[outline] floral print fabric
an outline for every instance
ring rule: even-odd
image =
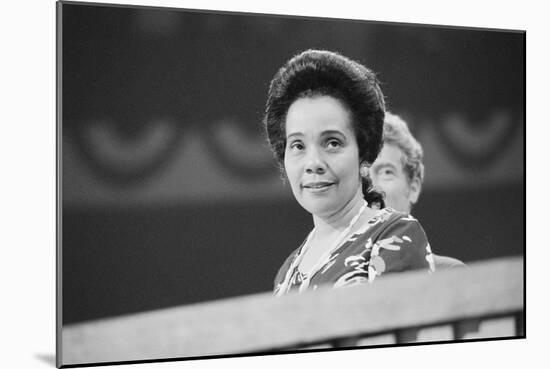
[[[390,208],[385,208],[363,225],[328,256],[319,270],[311,276],[308,288],[313,290],[322,285],[331,285],[335,288],[363,283],[371,283],[381,275],[394,272],[399,272],[416,269],[424,269],[430,273],[435,270],[432,252],[425,233],[420,224],[414,217],[396,211]],[[305,242],[290,255],[279,270],[275,279],[274,292],[278,293],[287,272],[304,246]],[[288,291],[297,291],[304,277],[296,266],[292,272]]]

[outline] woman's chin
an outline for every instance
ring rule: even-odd
[[[301,202],[300,204],[306,211],[315,216],[323,217],[332,214],[334,211],[334,206],[331,202],[325,201],[308,201],[306,202]]]
[[[316,194],[302,193],[300,197],[296,197],[298,202],[306,211],[315,216],[323,218],[329,217],[342,210],[346,205],[350,205],[351,200],[353,203],[354,198],[348,198],[346,199],[339,196],[338,197],[327,194],[324,196],[320,196]],[[362,200],[363,196],[358,196],[358,200]]]

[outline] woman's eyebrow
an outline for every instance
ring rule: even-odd
[[[287,140],[293,137],[302,137],[304,136],[303,133],[299,132],[294,132],[290,134],[286,137]]]
[[[321,136],[338,135],[343,136],[341,137],[346,137],[344,133],[338,130],[326,130],[321,133]]]
[[[346,139],[346,135],[342,132],[338,130],[325,130],[320,133],[321,137],[338,135]],[[293,132],[289,134],[288,134],[286,138],[287,140],[293,137],[302,137],[305,135],[301,132]]]

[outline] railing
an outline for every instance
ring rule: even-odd
[[[61,365],[222,355],[269,352],[307,348],[374,345],[435,340],[440,341],[492,337],[524,337],[524,278],[522,258],[506,258],[491,261],[472,263],[469,268],[443,271],[428,276],[425,272],[410,272],[387,275],[371,284],[338,289],[322,289],[299,295],[294,294],[276,298],[270,293],[260,294],[135,314],[65,326],[62,330]]]

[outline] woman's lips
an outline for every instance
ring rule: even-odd
[[[311,192],[323,192],[328,190],[334,183],[332,182],[327,182],[324,181],[320,182],[309,182],[302,185],[303,188]]]

